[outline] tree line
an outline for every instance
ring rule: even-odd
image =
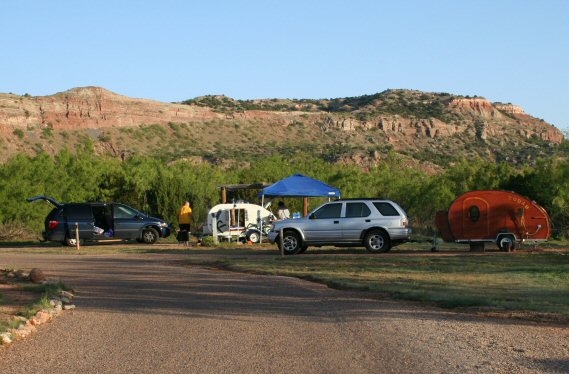
[[[368,197],[382,197],[396,201],[406,210],[416,233],[433,234],[435,213],[439,210],[446,210],[455,198],[467,191],[481,189],[503,189],[517,192],[535,201],[546,208],[552,219],[554,236],[565,238],[569,236],[569,161],[561,159],[542,159],[533,166],[516,167],[506,163],[497,163],[478,159],[460,160],[443,172],[434,174],[406,165],[403,159],[394,152],[389,154],[380,165],[365,169],[352,165],[332,164],[312,156],[298,154],[286,157],[274,155],[240,167],[227,168],[206,163],[196,165],[182,160],[177,161],[165,160],[159,157],[134,157],[124,160],[98,156],[87,148],[76,152],[62,151],[55,156],[44,154],[35,156],[17,155],[0,166],[0,224],[19,224],[34,233],[42,232],[45,217],[51,208],[46,204],[26,202],[26,198],[39,195],[50,196],[61,202],[99,201],[124,203],[146,213],[163,218],[176,225],[177,210],[185,200],[190,200],[194,212],[193,223],[196,228],[205,221],[209,209],[220,202],[220,186],[235,184],[274,183],[297,172],[322,181],[340,189],[343,198]],[[258,204],[258,190],[236,190],[229,193],[228,200],[244,200]],[[290,211],[302,212],[302,198],[285,198]],[[310,210],[316,207],[325,199],[309,198]]]

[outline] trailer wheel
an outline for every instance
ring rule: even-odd
[[[251,242],[254,243],[260,243],[261,241],[261,233],[259,230],[255,229],[249,229],[246,233],[246,240]]]
[[[498,248],[502,251],[508,252],[514,249],[515,249],[515,238],[511,235],[502,235],[504,236],[499,236],[497,242]]]

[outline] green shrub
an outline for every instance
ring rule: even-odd
[[[13,134],[19,138],[19,139],[23,139],[24,137],[24,131],[20,129],[15,129],[13,132]]]

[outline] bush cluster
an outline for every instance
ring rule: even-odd
[[[367,197],[384,197],[398,202],[410,215],[414,228],[427,232],[434,229],[434,218],[437,210],[446,210],[455,198],[467,191],[478,189],[502,189],[515,191],[537,202],[546,208],[552,218],[555,235],[567,237],[569,222],[569,161],[545,159],[537,162],[535,166],[515,167],[510,164],[490,162],[480,159],[460,160],[449,166],[444,172],[435,175],[408,166],[400,155],[390,151],[379,166],[363,168],[330,162],[300,152],[284,155],[275,155],[228,169],[218,165],[204,163],[197,165],[182,161],[170,161],[155,157],[134,157],[124,160],[98,156],[86,149],[75,153],[63,151],[53,157],[43,154],[32,157],[19,154],[0,166],[0,224],[4,226],[2,240],[20,236],[22,230],[30,231],[34,237],[43,230],[44,218],[51,208],[41,202],[27,203],[26,198],[39,195],[50,196],[61,202],[83,202],[88,201],[121,202],[174,223],[179,206],[187,199],[191,201],[194,212],[194,227],[198,228],[205,219],[210,208],[220,202],[220,186],[236,184],[270,184],[296,173],[304,174],[339,188],[344,198]],[[229,192],[228,200],[244,200],[259,204],[258,190],[236,190]],[[286,203],[292,211],[302,211],[302,198],[286,198]],[[309,209],[315,208],[326,199],[309,198]]]

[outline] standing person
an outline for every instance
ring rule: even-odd
[[[278,210],[277,215],[279,219],[279,220],[288,219],[290,218],[290,212],[288,208],[286,206],[283,201],[280,201],[278,204]]]
[[[192,209],[191,209],[189,201],[186,201],[181,207],[178,214],[178,222],[180,230],[178,238],[179,243],[184,243],[187,247],[189,244],[189,238],[191,226]]]

